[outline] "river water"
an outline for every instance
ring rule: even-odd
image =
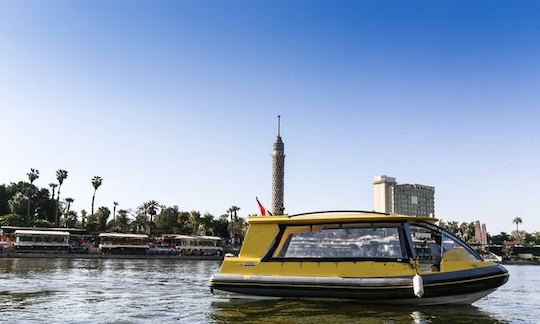
[[[479,301],[470,307],[413,307],[364,306],[359,303],[343,302],[317,302],[293,300],[271,301],[231,301],[214,297],[209,291],[208,278],[219,270],[220,262],[212,261],[165,260],[100,260],[78,259],[0,259],[0,322],[11,323],[45,322],[49,323],[64,322],[91,323],[187,322],[191,323],[224,322],[301,323],[468,323],[540,323],[540,266],[506,266],[510,273],[509,282],[487,298]]]

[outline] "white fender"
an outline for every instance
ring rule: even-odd
[[[417,274],[413,277],[413,287],[414,295],[415,295],[419,298],[421,298],[422,297],[424,293],[423,280],[421,276]]]

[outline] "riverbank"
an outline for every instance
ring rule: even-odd
[[[85,254],[63,253],[20,253],[15,252],[11,253],[0,253],[0,258],[54,258],[77,259],[162,259],[185,260],[223,260],[223,256],[191,256],[169,255],[150,255],[106,254]]]
[[[538,260],[503,260],[501,263],[504,265],[540,265],[540,261]]]

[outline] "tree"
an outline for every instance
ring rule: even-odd
[[[83,209],[82,211],[81,209],[81,227],[85,228],[85,223],[87,216],[87,211]]]
[[[55,226],[59,226],[59,213],[58,215],[61,187],[64,181],[68,176],[68,171],[61,169],[60,169],[56,171],[56,176],[58,183],[58,188],[56,204],[55,209]]]
[[[109,209],[106,207],[100,207],[96,213],[96,220],[100,231],[105,231],[106,229],[107,221],[111,213]]]
[[[125,232],[128,230],[129,224],[128,214],[128,210],[123,209],[119,209],[118,211],[118,215],[115,221],[115,226],[119,228],[121,232]]]
[[[178,223],[179,210],[178,206],[169,207],[163,206],[159,215],[157,215],[155,221],[156,228],[161,234],[168,233],[182,233],[181,228]]]
[[[8,202],[9,207],[12,215],[13,214],[20,215],[24,215],[22,212],[25,201],[27,198],[20,192],[16,192]]]
[[[27,196],[28,203],[27,210],[27,217],[28,221],[31,221],[33,217],[31,217],[31,205],[33,189],[33,182],[39,178],[39,170],[33,168],[32,167],[30,171],[27,175],[30,183],[30,186],[28,187]]]
[[[54,200],[55,198],[55,190],[58,185],[55,183],[49,183],[50,188],[51,186],[52,194],[51,199]]]
[[[491,244],[498,245],[503,245],[505,242],[510,241],[510,236],[505,232],[501,232],[500,234],[492,236],[490,242]]]
[[[214,221],[213,227],[214,229],[214,235],[227,239],[230,237],[229,228],[229,222],[228,218],[229,218],[227,214],[222,214],[218,219]]]
[[[116,223],[116,207],[118,206],[118,202],[114,201],[113,202],[113,222]]]
[[[205,213],[200,219],[200,230],[201,234],[206,235],[212,235],[212,237],[215,233],[214,228],[214,216],[209,213]]]
[[[69,228],[76,228],[78,225],[78,217],[76,211],[71,211],[67,210],[64,216],[64,225]]]
[[[2,184],[1,186],[0,184],[0,216],[7,214],[11,211],[10,210],[8,202],[11,197],[11,196],[6,185]]]
[[[67,202],[67,206],[64,218],[64,224],[66,221],[67,214],[70,212],[70,207],[71,205],[74,201],[74,199],[72,198],[66,198],[65,201]],[[71,227],[69,226],[65,225],[68,227]]]
[[[519,235],[519,224],[523,223],[522,218],[520,217],[515,217],[512,222],[516,224],[516,231]]]
[[[152,228],[154,225],[154,218],[157,213],[158,209],[160,206],[158,202],[154,200],[151,200],[143,204],[143,207],[145,215],[149,215],[151,219],[147,220],[147,225],[146,232],[147,234],[151,234]]]
[[[94,214],[94,205],[96,192],[98,188],[102,185],[102,178],[98,176],[94,176],[91,181],[93,186],[94,190],[92,198],[91,213],[93,216]]]

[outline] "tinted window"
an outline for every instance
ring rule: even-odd
[[[399,227],[395,226],[378,226],[370,227],[359,225],[344,224],[343,226],[337,225],[302,226],[290,226],[285,229],[284,234],[273,256],[280,258],[350,258],[354,259],[359,258],[388,258],[397,259],[404,258],[405,253],[400,243],[401,239],[401,232]]]

